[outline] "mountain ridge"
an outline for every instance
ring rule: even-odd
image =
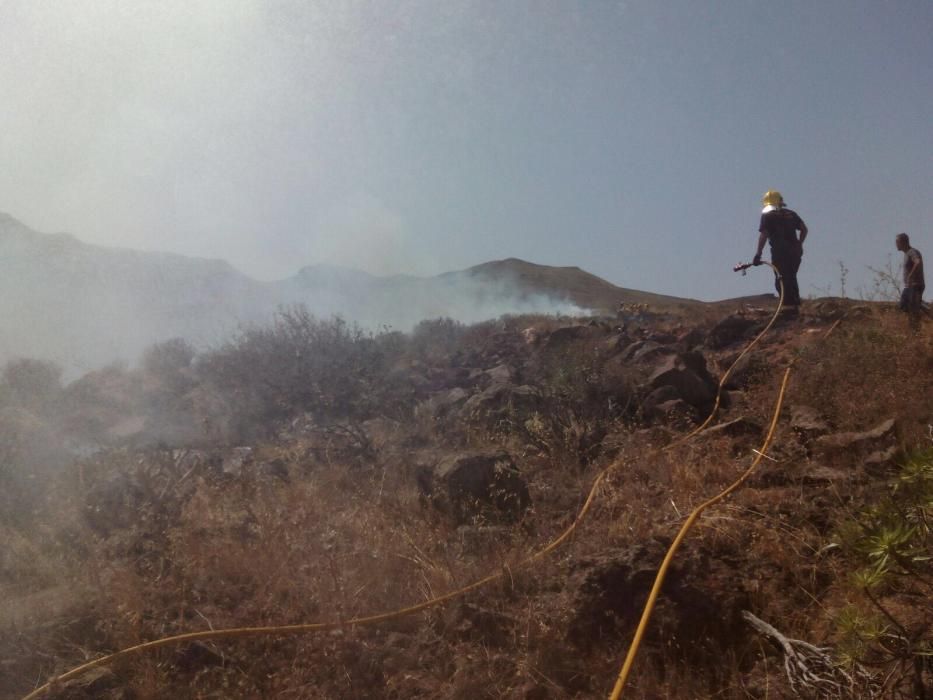
[[[275,281],[259,281],[219,258],[202,258],[161,251],[146,251],[88,243],[69,233],[41,233],[8,214],[0,212],[0,312],[5,320],[0,330],[0,362],[22,356],[51,360],[71,369],[88,370],[118,359],[133,361],[149,344],[182,336],[201,348],[223,342],[243,327],[268,322],[279,307],[302,304],[319,317],[338,315],[367,327],[390,327],[406,330],[421,320],[443,316],[470,323],[509,314],[536,313],[574,315],[613,314],[620,303],[646,303],[661,311],[682,312],[703,302],[619,287],[576,266],[552,267],[510,257],[428,277],[409,275],[378,276],[359,270],[318,264],[301,267],[294,275]]]

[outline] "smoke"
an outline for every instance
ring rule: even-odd
[[[318,268],[316,272],[329,278],[326,285],[310,289],[298,300],[319,315],[338,314],[373,329],[386,326],[407,332],[421,320],[445,317],[464,323],[474,323],[510,314],[541,314],[567,316],[591,316],[592,311],[546,293],[524,290],[517,277],[507,272],[496,276],[468,271],[449,273],[435,277],[377,277],[357,275],[327,275],[327,270]]]
[[[148,345],[180,336],[202,349],[224,342],[242,326],[268,324],[279,307],[300,304],[322,319],[337,315],[374,331],[388,327],[406,332],[422,320],[446,317],[469,324],[507,314],[588,315],[588,311],[560,297],[560,282],[555,282],[555,293],[522,282],[519,261],[426,277],[401,275],[381,276],[343,267],[319,266],[305,268],[297,275],[275,282],[261,282],[248,277],[225,262],[88,245],[70,236],[39,234],[9,216],[0,214],[0,307],[5,323],[0,338],[0,363],[20,356],[55,361],[72,377],[117,360],[133,362]],[[359,258],[378,268],[381,258],[391,268],[395,245],[382,249],[377,243],[401,228],[391,228],[392,216],[375,205],[348,210],[345,230],[358,233]],[[376,217],[387,222],[388,229],[374,241],[364,237]],[[335,246],[330,254],[337,256],[341,249]]]

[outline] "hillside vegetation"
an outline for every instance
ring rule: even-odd
[[[339,319],[319,320],[298,306],[204,353],[177,339],[151,347],[137,369],[114,365],[63,385],[60,368],[37,359],[9,362],[0,379],[0,696],[16,698],[86,660],[142,642],[190,631],[345,620],[414,605],[498,572],[496,581],[441,605],[381,623],[297,635],[197,641],[130,657],[51,688],[53,698],[607,698],[666,548],[690,511],[743,473],[764,441],[785,366],[795,363],[773,444],[753,477],[728,500],[702,516],[674,561],[623,698],[912,698],[933,696],[933,539],[933,349],[929,326],[911,336],[902,317],[883,306],[827,301],[810,306],[801,320],[780,320],[730,375],[712,428],[665,451],[713,410],[721,375],[769,320],[772,308],[715,308],[689,318],[632,307],[617,318],[508,317],[469,326],[445,319],[423,322],[410,333],[364,331]],[[571,539],[529,567],[519,565],[572,524],[597,474],[613,466]],[[775,628],[771,637],[749,623],[746,612]],[[826,649],[820,658],[801,641]]]

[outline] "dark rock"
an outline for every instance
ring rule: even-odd
[[[286,462],[280,458],[275,458],[273,460],[256,464],[256,472],[261,476],[266,476],[286,482],[290,482],[290,473]]]
[[[435,394],[418,404],[415,410],[417,416],[441,417],[463,405],[468,399],[470,395],[466,389],[459,387]]]
[[[663,559],[666,550],[659,543],[653,541],[647,544],[634,545],[627,550],[595,560],[582,563],[583,573],[576,585],[572,607],[572,616],[568,631],[568,639],[578,647],[588,649],[597,644],[604,638],[616,637],[636,622],[655,578],[657,567]],[[681,572],[677,561],[669,572],[676,578]]]
[[[668,571],[648,635],[650,641],[678,648],[678,653],[704,655],[742,644],[741,611],[749,597],[736,580],[733,563],[682,551]],[[581,571],[571,582],[574,592],[568,637],[570,642],[583,649],[630,634],[636,625],[667,548],[664,542],[650,541],[632,546],[618,553],[582,563]]]
[[[692,406],[703,411],[711,408],[716,392],[716,386],[705,370],[705,361],[700,354],[691,352],[665,357],[654,369],[648,381],[649,386],[656,389],[662,386],[670,386],[675,388],[682,399]]]
[[[507,384],[512,382],[514,372],[512,368],[505,364],[501,364],[485,371],[484,374],[490,378],[493,383]]]
[[[651,391],[643,400],[641,406],[642,412],[646,415],[655,415],[655,409],[662,403],[679,399],[680,395],[677,389],[673,386],[667,385],[663,385]]]
[[[420,470],[417,476],[419,488],[424,496],[440,511],[451,517],[458,524],[481,522],[516,522],[530,506],[531,501],[527,484],[509,454],[502,451],[478,451],[453,455],[443,459],[430,471]]]
[[[497,420],[509,413],[515,413],[524,418],[542,407],[542,397],[540,391],[534,387],[526,385],[516,386],[505,384],[493,384],[484,391],[474,395],[465,402],[459,414],[466,420],[489,419]]]
[[[174,665],[181,670],[187,672],[197,671],[210,666],[221,666],[225,663],[223,655],[216,651],[205,643],[198,641],[194,641],[178,649],[175,655]]]
[[[625,332],[620,332],[613,335],[605,341],[605,346],[607,354],[611,356],[622,352],[632,344],[632,340]]]
[[[677,342],[686,350],[692,350],[706,342],[707,335],[701,328],[694,328],[682,334],[677,338]]]
[[[739,315],[732,315],[725,318],[715,325],[708,334],[707,345],[713,349],[721,349],[730,345],[753,337],[762,327],[759,320]]]
[[[635,360],[637,355],[641,352],[640,358],[646,353],[661,347],[660,344],[646,340],[637,340],[627,346],[620,356],[621,360],[626,362]]]
[[[680,357],[685,366],[692,370],[706,382],[715,388],[717,383],[707,369],[706,357],[700,351],[687,351],[680,354]]]
[[[592,327],[585,325],[572,325],[563,327],[553,330],[547,337],[544,343],[544,347],[551,350],[563,347],[575,341],[589,336],[595,331]]]
[[[677,342],[677,336],[673,333],[669,332],[655,331],[650,334],[646,339],[661,345],[668,345]]]
[[[676,349],[668,346],[659,344],[649,340],[650,341],[643,341],[644,345],[634,352],[631,357],[631,361],[636,362],[644,362],[671,355],[676,354]]]

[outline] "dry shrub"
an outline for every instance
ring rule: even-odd
[[[283,420],[305,413],[326,424],[338,421],[362,421],[375,415],[396,413],[404,408],[390,383],[385,380],[390,359],[373,336],[339,318],[317,320],[303,307],[281,310],[270,327],[246,329],[235,339],[221,348],[201,357],[197,364],[197,374],[203,383],[223,396],[233,412],[231,426],[233,439],[248,439],[269,435]]]

